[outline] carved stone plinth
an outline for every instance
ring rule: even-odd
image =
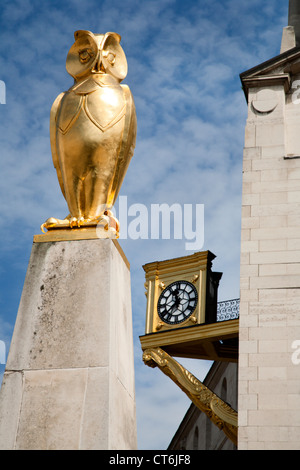
[[[82,240],[34,243],[29,264],[0,395],[0,449],[39,449],[43,450],[78,449],[136,449],[136,428],[130,278],[128,263],[116,240],[104,239]]]

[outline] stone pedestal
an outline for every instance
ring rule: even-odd
[[[0,449],[83,450],[122,449],[136,449],[136,430],[130,274],[128,263],[117,241],[108,239],[83,240],[34,243],[32,250],[0,395]]]

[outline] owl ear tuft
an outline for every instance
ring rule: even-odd
[[[78,30],[74,32],[74,39],[76,40],[82,36],[84,36],[88,35],[93,36],[93,33],[87,30]]]
[[[105,35],[105,39],[109,36],[113,36],[116,40],[119,44],[121,40],[121,36],[117,33],[113,32],[107,32]]]

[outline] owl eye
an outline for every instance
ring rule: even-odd
[[[115,63],[115,55],[113,53],[109,53],[107,59],[112,65]]]
[[[87,63],[94,55],[93,51],[90,49],[84,49],[80,51],[79,52],[79,58],[81,63]]]
[[[116,56],[113,52],[111,52],[107,51],[103,53],[103,55],[107,60],[110,64],[110,65],[114,65],[115,64]]]

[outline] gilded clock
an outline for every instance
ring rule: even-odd
[[[213,253],[206,251],[182,257],[149,263],[143,266],[145,273],[145,283],[147,302],[145,334],[160,333],[198,325],[215,322],[217,309],[217,289],[222,273],[216,273],[211,270],[212,262],[215,257]]]
[[[180,324],[189,318],[196,308],[198,300],[198,295],[197,290],[192,283],[184,280],[179,280],[168,285],[162,292],[158,300],[157,307],[158,315],[163,322],[171,325]]]

